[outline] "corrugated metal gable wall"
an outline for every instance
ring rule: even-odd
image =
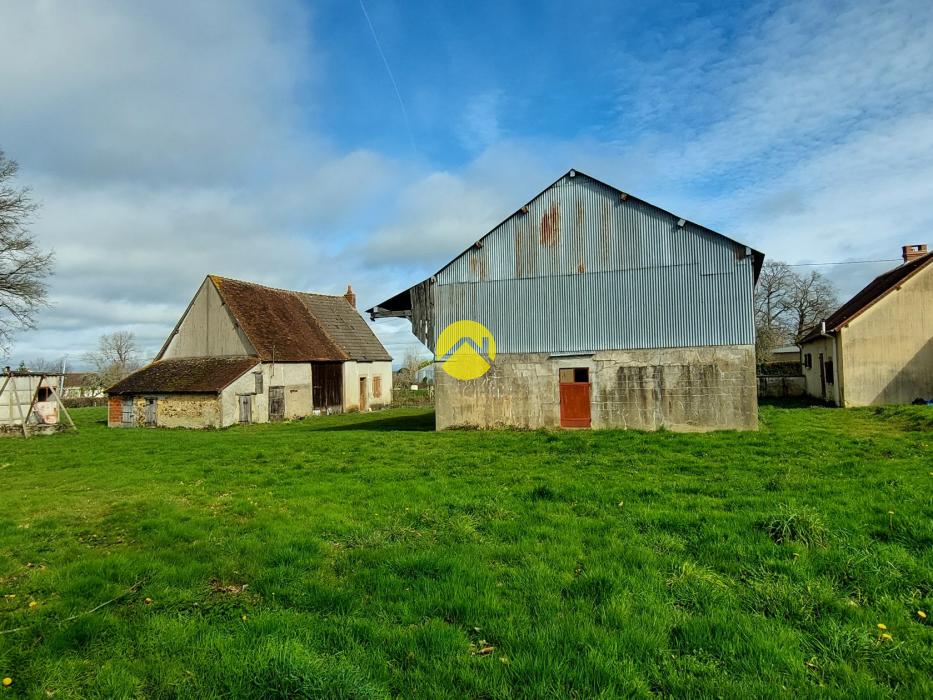
[[[438,331],[456,320],[474,319],[489,327],[496,339],[498,352],[585,352],[607,349],[753,344],[753,264],[747,249],[691,223],[679,228],[675,217],[636,199],[621,200],[617,191],[582,175],[566,176],[529,204],[527,212],[510,217],[484,239],[482,247],[472,248],[438,273],[435,288]]]

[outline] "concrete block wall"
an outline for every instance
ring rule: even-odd
[[[757,430],[757,387],[754,346],[745,345],[605,351],[579,356],[553,356],[544,353],[499,355],[485,376],[464,383],[451,377],[439,367],[436,372],[436,417],[438,430],[461,426],[486,427],[556,428],[560,426],[559,369],[565,367],[587,367],[590,371],[592,428],[667,429],[681,431],[699,431],[719,429]]]
[[[802,397],[807,395],[807,385],[805,376],[772,376],[762,375],[758,377],[758,396],[761,398],[795,398]]]

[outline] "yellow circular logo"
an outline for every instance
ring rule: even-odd
[[[470,320],[461,320],[448,325],[439,335],[437,343],[437,356],[443,368],[450,376],[463,381],[475,379],[485,374],[490,368],[496,353],[495,339],[490,331],[480,323]]]

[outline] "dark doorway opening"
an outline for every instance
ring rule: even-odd
[[[340,410],[342,406],[342,363],[312,363],[312,408],[326,412],[330,410]]]

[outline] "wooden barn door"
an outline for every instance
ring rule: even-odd
[[[247,424],[252,422],[251,415],[251,395],[239,395],[239,422],[242,423]]]
[[[146,398],[145,411],[145,426],[157,426],[157,398],[148,397]]]
[[[274,422],[284,420],[285,414],[285,398],[283,386],[269,386],[269,421]]]
[[[368,399],[367,382],[367,378],[362,376],[359,380],[359,411],[365,411],[368,406],[367,397]]]
[[[560,412],[560,427],[577,428],[589,428],[591,424],[591,412],[589,372],[588,368],[564,368],[559,370]]]
[[[337,363],[312,363],[312,402],[313,408],[325,411],[332,408],[338,409],[342,408],[342,365]]]

